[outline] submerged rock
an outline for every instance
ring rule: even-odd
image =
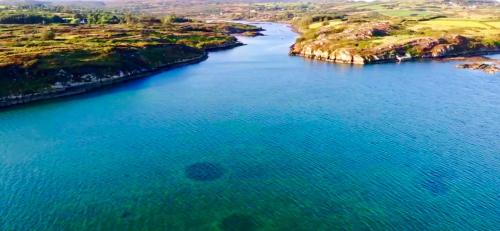
[[[121,214],[121,218],[124,219],[125,219],[129,218],[133,216],[133,213],[130,211],[127,210],[125,211]]]
[[[433,179],[427,179],[422,183],[422,187],[426,189],[435,195],[442,195],[447,193],[448,189],[448,187],[442,178],[435,178]]]
[[[219,165],[214,163],[204,162],[199,162],[201,163],[196,163],[189,166],[185,168],[185,174],[189,179],[197,181],[212,181],[217,179],[223,176],[224,175],[224,171],[223,167]]]
[[[449,190],[449,188],[448,181],[449,177],[447,173],[440,170],[432,170],[425,173],[424,174],[424,178],[422,183],[421,184],[422,187],[432,193],[432,194],[437,196],[446,194]]]
[[[226,231],[250,231],[257,230],[257,224],[256,219],[251,216],[242,214],[232,214],[222,220],[219,226],[221,230]]]

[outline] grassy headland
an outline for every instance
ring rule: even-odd
[[[213,49],[228,48],[241,45],[232,34],[239,33],[254,35],[259,33],[260,28],[247,25],[231,23],[209,23],[187,19],[170,15],[162,18],[148,17],[138,17],[134,15],[99,11],[84,13],[80,12],[56,11],[45,9],[31,9],[5,8],[0,11],[0,107],[39,99],[50,98],[80,92],[136,77],[142,74],[177,65],[201,61],[207,57],[206,52]]]
[[[301,35],[291,49],[291,54],[295,55],[341,63],[354,63],[359,64],[402,61],[421,58],[430,58],[481,54],[500,51],[500,20],[498,7],[493,7],[489,5],[459,6],[435,1],[391,2],[385,2],[362,3],[358,2],[330,8],[329,11],[334,12],[296,18],[293,23]]]

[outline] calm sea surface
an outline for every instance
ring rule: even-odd
[[[357,67],[311,61],[286,55],[295,36],[287,26],[276,24],[262,24],[267,30],[265,37],[240,38],[247,46],[211,54],[205,62],[168,71],[154,76],[85,95],[8,109],[0,112],[0,230],[269,230],[500,230],[500,76],[455,68],[456,63],[428,62],[372,65]]]

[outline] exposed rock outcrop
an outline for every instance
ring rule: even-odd
[[[227,25],[229,26],[225,26],[224,29],[228,34],[240,34],[244,36],[254,37],[257,36],[261,36],[264,34],[260,33],[265,30],[259,27],[251,27],[247,25],[247,27],[242,28],[242,27]]]
[[[358,49],[350,47],[343,47],[330,50],[322,46],[322,41],[306,42],[297,42],[291,47],[290,54],[308,58],[329,61],[339,63],[363,64],[385,62],[400,62],[414,59],[431,58],[436,58],[473,55],[500,52],[500,47],[493,45],[485,45],[473,39],[458,35],[438,38],[424,37],[411,39],[398,43],[379,46],[367,49]],[[352,36],[361,36],[358,34]]]
[[[494,74],[498,72],[500,72],[500,66],[495,63],[468,63],[464,64],[460,64],[456,66],[459,68],[477,70],[479,70],[490,74]]]

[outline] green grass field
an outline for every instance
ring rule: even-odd
[[[492,21],[490,22],[484,22],[484,24],[488,25],[497,29],[500,29],[500,21]]]
[[[377,11],[380,13],[387,16],[394,17],[419,17],[428,16],[434,13],[432,12],[427,11],[407,10],[400,9],[397,9],[393,10],[383,10]]]
[[[410,27],[409,29],[417,31],[425,31],[446,32],[450,32],[459,33],[465,35],[479,35],[491,37],[492,36],[500,37],[500,21],[484,21],[468,19],[463,19],[446,18],[442,19],[438,19],[427,21],[423,21],[419,22],[415,25]]]
[[[342,21],[338,20],[332,20],[324,22],[320,22],[312,23],[313,24],[309,25],[309,29],[314,29],[324,26],[333,26],[338,25],[342,23]]]

